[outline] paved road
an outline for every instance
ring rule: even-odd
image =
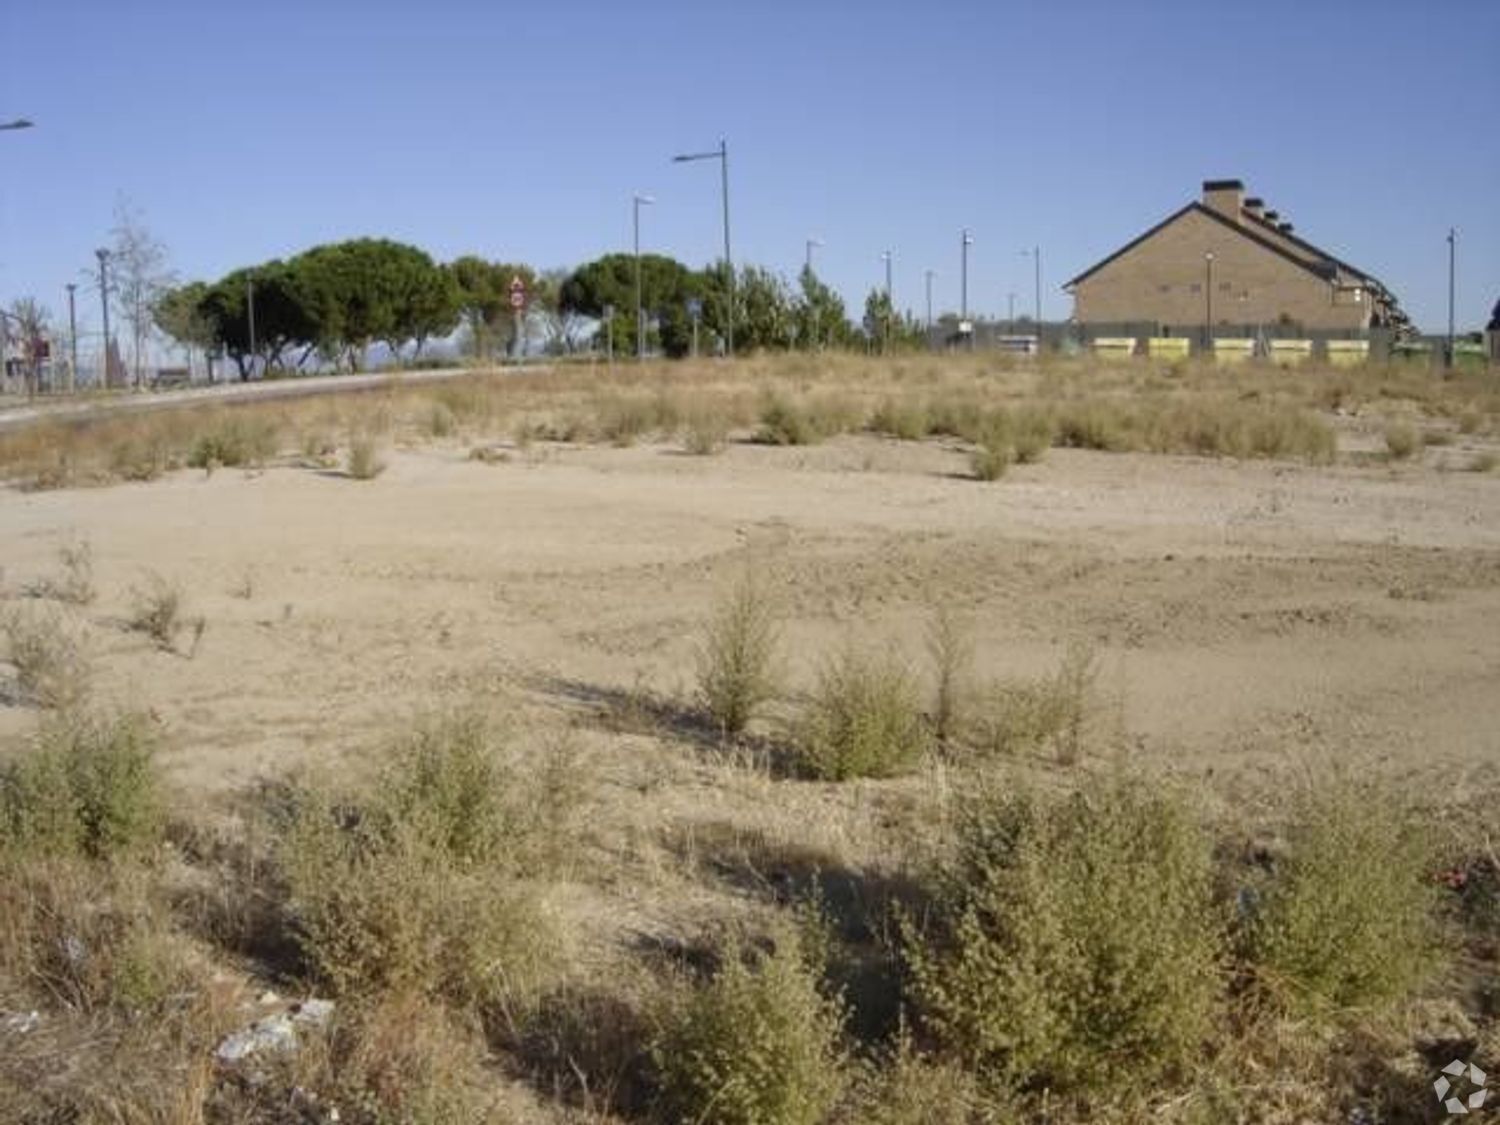
[[[502,374],[551,370],[550,364],[528,364],[521,367],[494,369],[455,368],[351,375],[314,375],[245,383],[229,383],[167,391],[125,392],[82,399],[50,398],[33,401],[13,400],[13,405],[0,400],[0,431],[19,428],[41,419],[71,419],[97,417],[119,412],[160,409],[176,406],[228,401],[267,400],[378,389],[398,381],[404,385],[442,381],[477,374]]]

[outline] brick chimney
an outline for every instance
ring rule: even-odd
[[[1241,222],[1245,199],[1245,190],[1243,182],[1239,180],[1209,180],[1203,182],[1203,205],[1237,225]]]
[[[1259,197],[1251,197],[1244,200],[1244,210],[1246,214],[1253,218],[1261,218],[1264,210],[1264,201]]]

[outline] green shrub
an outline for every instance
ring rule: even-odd
[[[1384,439],[1389,456],[1395,460],[1410,459],[1421,447],[1421,437],[1415,427],[1407,423],[1398,423],[1389,424],[1384,430]]]
[[[421,719],[409,734],[395,744],[381,778],[382,809],[397,821],[420,832],[427,841],[459,863],[474,864],[506,853],[507,838],[519,835],[522,827],[512,822],[507,776],[492,726],[483,715],[473,710]]]
[[[93,671],[81,623],[60,613],[53,607],[16,607],[4,617],[3,626],[7,648],[7,657],[15,668],[16,684],[21,698],[40,707],[66,709],[77,705],[87,696]]]
[[[710,983],[694,989],[665,1015],[650,1048],[669,1119],[691,1125],[817,1125],[825,1119],[845,1085],[845,1066],[837,1044],[843,1017],[839,1004],[819,993],[817,970],[805,963],[795,936],[781,934],[773,951],[752,957],[736,944],[725,950],[723,967]]]
[[[893,1052],[867,1068],[847,1114],[838,1118],[859,1125],[989,1125],[1022,1120],[1021,1114],[1007,1111],[1013,1107],[998,1103],[993,1091],[985,1091],[976,1076],[952,1059],[924,1057],[913,1050],[909,1034],[903,1029]]]
[[[906,946],[919,1008],[927,1026],[986,1079],[1026,1089],[1113,1094],[1155,1088],[1197,1064],[1219,1000],[1223,920],[1213,901],[1211,847],[1183,801],[1156,785],[1118,779],[1098,782],[1071,796],[1047,799],[981,792],[965,801],[959,823],[955,861],[940,885],[934,934],[920,935],[908,924]]]
[[[147,849],[159,839],[164,821],[164,803],[154,759],[158,743],[156,730],[144,716],[132,713],[108,717],[75,713],[57,717],[42,726],[34,746],[8,763],[0,773],[0,844],[29,853],[100,858]]]
[[[1254,907],[1246,933],[1249,954],[1266,986],[1289,1008],[1306,1012],[1377,1005],[1407,995],[1438,964],[1433,912],[1435,905],[1429,873],[1430,850],[1402,796],[1382,786],[1341,780],[1318,783],[1299,795],[1286,841],[1286,856],[1264,886],[1255,888]]]
[[[918,685],[906,667],[894,657],[867,658],[849,645],[837,659],[825,663],[796,732],[797,753],[803,766],[813,776],[827,780],[892,776],[914,767],[926,749],[927,733],[920,706]]]
[[[358,435],[352,439],[348,453],[347,470],[349,477],[358,480],[372,480],[384,472],[387,466],[376,439],[368,435]]]
[[[697,651],[698,696],[707,715],[725,734],[738,734],[776,694],[779,686],[775,663],[779,634],[774,607],[763,582],[747,574],[715,609],[706,624]]]
[[[492,869],[459,864],[420,827],[385,820],[376,812],[306,792],[280,841],[279,860],[287,882],[295,938],[313,973],[338,995],[373,995],[386,990],[409,990],[482,1009],[514,1007],[535,993],[557,940],[532,891]]]
[[[280,828],[278,853],[289,891],[296,938],[313,972],[340,993],[368,995],[383,989],[408,989],[505,1014],[532,1000],[554,964],[558,935],[544,912],[533,880],[560,862],[568,839],[577,764],[559,749],[531,769],[507,758],[490,723],[476,712],[463,712],[424,719],[389,751],[370,798],[340,797],[308,788],[298,793]]]

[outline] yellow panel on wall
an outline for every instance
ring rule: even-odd
[[[1369,354],[1369,342],[1364,340],[1329,340],[1326,345],[1329,364],[1336,366],[1350,366],[1367,362]]]
[[[1215,362],[1220,365],[1244,363],[1252,358],[1254,354],[1255,342],[1254,338],[1215,338],[1213,342],[1213,351]]]
[[[1311,358],[1313,344],[1312,340],[1288,339],[1278,339],[1270,342],[1271,359],[1280,366],[1291,366],[1305,363]]]
[[[1190,353],[1190,341],[1185,337],[1153,337],[1147,339],[1147,352],[1152,358],[1175,359],[1186,359]]]
[[[1114,359],[1127,359],[1135,355],[1136,341],[1133,337],[1101,337],[1093,340],[1091,345],[1094,355],[1101,358]]]

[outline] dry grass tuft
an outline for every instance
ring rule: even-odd
[[[347,457],[347,475],[353,479],[363,481],[372,480],[382,474],[387,467],[378,442],[374,437],[366,434],[361,434],[354,437],[351,441]]]
[[[994,755],[1009,755],[1041,748],[1049,749],[1060,764],[1071,765],[1079,759],[1088,740],[1090,725],[1096,712],[1097,658],[1089,645],[1075,642],[1069,646],[1055,673],[1030,681],[997,683],[988,691],[984,706],[975,723],[975,738],[981,750]]]
[[[748,572],[719,604],[705,626],[697,651],[698,697],[709,720],[726,735],[738,735],[776,695],[781,684],[775,661],[780,632],[771,595],[764,581]]]
[[[11,609],[0,623],[4,631],[7,658],[14,667],[17,695],[21,700],[44,708],[69,709],[86,699],[93,676],[93,665],[88,650],[86,630],[83,622],[50,606],[18,606]]]
[[[147,574],[146,585],[133,591],[129,625],[131,629],[146,634],[162,651],[175,652],[177,639],[188,623],[185,608],[185,596],[180,586],[157,573]],[[204,627],[196,626],[197,634],[200,638]]]

